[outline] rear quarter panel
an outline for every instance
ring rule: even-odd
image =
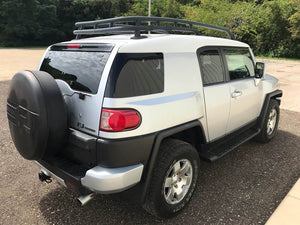
[[[108,108],[132,108],[137,110],[140,112],[142,119],[140,126],[136,129],[122,132],[108,132],[100,131],[99,135],[104,138],[123,138],[148,134],[159,131],[185,123],[199,118],[201,122],[205,123],[204,117],[204,102],[200,72],[198,61],[195,53],[164,53],[164,67],[165,69],[164,92],[156,94],[125,98],[104,98],[103,107]],[[204,123],[202,127],[207,127]]]

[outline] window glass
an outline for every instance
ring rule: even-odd
[[[203,84],[210,84],[224,82],[224,75],[222,67],[221,58],[218,52],[218,50],[208,50],[200,53],[200,58],[199,56],[201,70],[203,82]]]
[[[224,52],[227,63],[227,65],[229,72],[230,80],[245,78],[249,77],[254,76],[254,64],[252,60],[251,56],[248,50],[246,49],[225,49]]]
[[[40,70],[47,72],[55,79],[59,79],[63,80],[68,83],[71,88],[75,90],[80,91],[96,94],[98,90],[98,88],[103,71],[107,61],[110,54],[109,52],[94,52],[60,51],[49,51],[46,55],[41,66]]]
[[[138,96],[159,93],[164,91],[164,67],[163,54],[159,53],[119,53],[116,57],[113,64],[109,77],[109,79],[107,84],[105,96],[108,97],[118,98]]]

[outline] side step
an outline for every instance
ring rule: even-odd
[[[199,153],[201,157],[210,161],[214,161],[220,158],[242,144],[256,136],[260,131],[260,129],[252,127],[252,128],[246,130],[238,133],[233,134],[228,137],[222,138],[219,140],[212,143],[209,143],[203,146],[201,152]]]

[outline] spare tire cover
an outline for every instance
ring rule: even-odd
[[[60,149],[64,141],[67,129],[67,110],[62,95],[56,82],[51,75],[42,71],[21,71],[16,74],[11,81],[7,102],[7,113],[10,131],[14,144],[21,155],[26,159],[35,160],[42,158],[46,154],[54,154]]]

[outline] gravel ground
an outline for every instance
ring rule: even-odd
[[[300,175],[300,113],[285,110],[281,110],[281,117],[278,134],[274,140],[268,144],[263,145],[250,141],[214,163],[208,163],[202,162],[199,180],[195,193],[188,207],[178,216],[172,219],[161,221],[144,212],[141,208],[114,195],[99,195],[84,207],[80,207],[76,200],[77,195],[62,187],[56,182],[49,184],[40,183],[37,177],[38,170],[34,163],[23,159],[17,152],[10,137],[6,116],[6,98],[9,81],[0,82],[0,119],[3,123],[0,127],[0,178],[0,197],[1,201],[0,208],[0,224],[141,224],[264,224],[296,181]]]

